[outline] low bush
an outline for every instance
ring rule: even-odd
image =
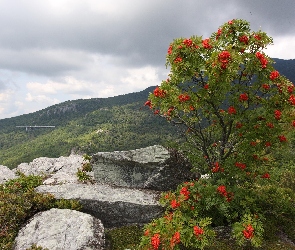
[[[46,248],[44,248],[40,247],[42,246],[38,246],[35,244],[34,243],[31,247],[26,249],[27,250],[50,250]]]
[[[92,166],[90,162],[92,157],[86,154],[82,157],[84,158],[83,161],[81,169],[79,167],[77,170],[76,175],[79,181],[83,183],[87,183],[88,182],[92,183],[92,177],[86,172],[91,172],[92,170]]]
[[[136,249],[139,244],[142,234],[142,227],[141,227],[137,225],[132,225],[130,226],[124,226],[119,228],[115,228],[110,230],[106,230],[106,238],[107,246],[106,250],[113,250],[132,249]]]

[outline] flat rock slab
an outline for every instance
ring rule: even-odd
[[[92,185],[86,184],[82,184],[66,183],[68,184],[56,185],[42,185],[37,187],[36,191],[40,193],[52,193],[56,198],[73,199],[77,199],[82,203],[83,207],[82,211],[90,214],[101,220],[104,226],[109,228],[114,227],[137,223],[141,224],[150,222],[154,218],[158,217],[162,214],[163,210],[158,201],[160,193],[156,191],[133,189],[112,187],[107,185],[102,185],[96,184]]]
[[[52,250],[103,250],[105,245],[104,230],[102,223],[96,218],[90,215],[77,211],[66,209],[57,209],[53,208],[53,209],[39,213],[32,217],[24,227],[19,232],[15,241],[14,250],[24,250],[28,248],[33,244]]]

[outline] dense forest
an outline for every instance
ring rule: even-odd
[[[23,162],[29,162],[38,157],[53,157],[66,156],[73,152],[90,154],[102,151],[129,150],[156,144],[161,144],[166,145],[171,141],[178,139],[177,128],[168,123],[165,119],[154,115],[148,108],[143,106],[149,94],[156,87],[150,87],[140,92],[134,93],[107,98],[97,98],[82,100],[77,100],[64,102],[33,113],[0,120],[0,165],[4,165],[12,168]],[[290,60],[274,59],[276,63],[275,68],[294,83],[295,81],[295,60]],[[19,128],[16,126],[56,126],[53,128]]]

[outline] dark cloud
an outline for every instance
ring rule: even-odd
[[[65,74],[69,71],[77,70],[76,71],[81,70],[91,63],[92,59],[86,54],[78,51],[60,50],[45,50],[36,49],[16,50],[0,50],[0,65],[2,69],[14,71],[25,72],[29,73],[33,75],[41,75],[52,76],[56,75]]]
[[[249,0],[245,1],[241,0],[237,0],[237,4],[239,7],[239,15],[249,17],[249,19],[253,20],[255,25],[261,25],[265,30],[273,35],[287,35],[290,33],[295,34],[295,28],[294,30],[295,21],[295,17],[294,13],[295,9],[295,0],[283,0],[285,1],[277,0]]]
[[[35,49],[54,50],[67,49],[83,51],[90,53],[96,53],[113,55],[121,59],[124,64],[135,65],[153,64],[162,65],[165,61],[164,57],[168,46],[172,39],[180,36],[201,35],[208,36],[223,23],[233,18],[240,18],[249,20],[254,29],[259,29],[260,26],[273,34],[285,35],[294,32],[295,16],[293,12],[295,8],[295,0],[289,0],[280,1],[276,0],[217,0],[197,1],[191,0],[184,3],[176,0],[166,1],[151,0],[147,2],[129,1],[121,1],[118,7],[124,7],[124,3],[129,6],[119,11],[112,13],[105,12],[104,9],[93,9],[94,4],[89,4],[89,1],[83,2],[73,1],[73,4],[61,5],[54,8],[39,1],[23,2],[3,1],[0,5],[0,21],[3,27],[0,31],[0,45],[3,49],[18,50]],[[70,69],[75,70],[79,69],[79,65],[61,60],[53,61],[49,59],[48,74],[51,75],[53,71],[58,72]],[[34,71],[35,66],[37,73],[45,70],[40,63],[40,58],[36,58],[36,63],[28,61],[23,63],[12,61],[16,67],[22,70]],[[0,62],[0,68],[6,65]],[[26,63],[30,65],[19,67]]]
[[[7,110],[3,113],[0,108],[0,114],[15,114],[21,110],[30,110],[34,108],[24,101],[18,102],[15,96],[22,96],[21,100],[25,100],[27,95],[29,100],[43,100],[48,104],[57,102],[56,96],[47,96],[40,90],[59,90],[58,100],[62,101],[72,98],[83,98],[86,94],[92,97],[97,97],[97,90],[107,96],[136,91],[148,86],[157,84],[162,77],[166,77],[165,64],[165,57],[169,44],[174,38],[196,35],[206,38],[221,25],[229,20],[239,18],[249,21],[253,30],[263,30],[274,38],[277,53],[289,58],[295,54],[294,49],[286,52],[285,45],[295,34],[295,0],[188,0],[184,1],[174,0],[165,1],[153,0],[146,1],[130,0],[110,0],[106,1],[84,0],[57,0],[43,1],[37,0],[21,1],[1,0],[0,5],[0,91],[1,97],[6,103]],[[75,86],[77,96],[69,96],[65,89]],[[16,108],[12,103],[17,103],[17,111],[12,112],[8,107]],[[28,88],[28,83],[34,83],[37,88]],[[86,93],[82,89],[92,90]],[[282,44],[277,45],[276,41]]]

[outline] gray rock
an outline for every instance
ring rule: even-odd
[[[75,183],[79,183],[76,175],[77,169],[82,167],[83,157],[79,155],[71,155],[67,157],[52,158],[42,157],[35,159],[29,163],[21,163],[17,168],[13,170],[14,172],[19,171],[27,175],[46,175],[47,177],[43,184],[52,184]],[[93,176],[93,172],[87,173],[91,176]]]
[[[123,188],[118,188],[105,185],[93,184],[95,185],[67,183],[69,184],[55,185],[42,185],[36,188],[36,191],[40,193],[52,193],[56,198],[73,199],[77,199],[82,203],[83,207],[82,211],[90,214],[101,220],[105,227],[114,227],[132,224],[141,224],[149,222],[153,219],[160,216],[162,214],[163,210],[158,201],[160,193],[155,191]]]
[[[56,209],[54,208],[45,212],[41,212],[32,217],[24,227],[19,232],[15,241],[14,250],[24,250],[34,244],[53,250],[88,250],[93,249],[97,250],[104,249],[105,243],[103,226],[99,220],[90,215],[76,211],[67,209]]]
[[[91,161],[93,168],[95,181],[100,184],[114,185],[119,187],[140,188],[165,191],[175,189],[179,184],[192,179],[192,174],[190,170],[192,167],[188,161],[179,153],[175,151],[170,151],[163,147],[158,145],[145,148],[127,151],[101,152],[94,154]]]
[[[26,175],[38,175],[43,174],[47,176],[42,185],[36,188],[36,191],[42,193],[50,193],[59,199],[77,199],[83,204],[83,211],[88,213],[102,220],[103,224],[107,227],[121,226],[136,223],[145,223],[150,221],[161,214],[163,209],[158,202],[159,192],[144,190],[121,188],[107,185],[97,184],[92,185],[79,182],[76,175],[77,168],[81,168],[83,161],[83,157],[79,155],[70,155],[69,157],[49,158],[44,157],[38,158],[29,163],[22,163],[13,171],[18,171],[22,172]],[[94,172],[86,172],[92,177]]]
[[[10,170],[8,167],[1,165],[0,166],[0,184],[2,184],[11,179],[13,179],[17,178],[17,176],[14,171]]]

